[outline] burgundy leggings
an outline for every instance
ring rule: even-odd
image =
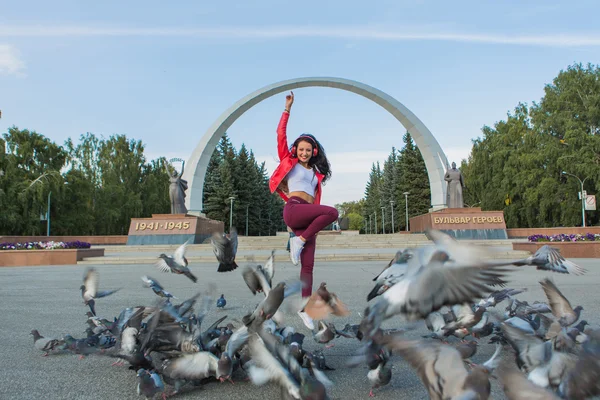
[[[296,236],[302,236],[306,241],[300,258],[301,264],[301,269],[300,278],[304,285],[302,292],[302,297],[307,297],[311,295],[312,291],[313,277],[314,257],[316,245],[316,234],[328,225],[337,220],[338,216],[338,211],[333,207],[321,205],[311,204],[300,198],[294,196],[289,199],[283,210],[283,215],[284,221],[293,231]]]

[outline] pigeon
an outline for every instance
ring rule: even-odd
[[[445,337],[451,332],[448,332],[443,329],[446,325],[443,315],[438,311],[434,311],[428,315],[425,319],[426,325],[428,329],[433,333],[426,335],[422,336],[426,338],[431,338],[438,339],[445,342]]]
[[[281,305],[285,297],[285,292],[286,284],[283,282],[279,282],[273,289],[269,291],[268,295],[261,301],[252,314],[246,315],[243,319],[244,324],[248,326],[257,318],[259,317],[264,320],[272,318]]]
[[[33,337],[34,343],[34,347],[39,350],[44,352],[43,356],[45,357],[49,355],[50,352],[56,349],[60,346],[64,344],[64,341],[56,339],[50,338],[46,338],[40,335],[39,331],[34,329],[30,333]]]
[[[511,297],[521,293],[528,290],[526,289],[528,288],[518,289],[504,288],[504,289],[497,291],[492,292],[486,299],[482,299],[478,304],[479,306],[487,308],[495,306],[506,299],[510,299]]]
[[[560,253],[559,250],[548,245],[544,245],[531,256],[525,259],[512,262],[512,265],[519,266],[531,265],[536,266],[538,270],[545,270],[565,274],[582,275],[587,272],[585,269],[570,261],[565,259]]]
[[[476,341],[470,341],[463,343],[459,343],[456,347],[456,348],[459,352],[463,360],[468,364],[472,364],[470,360],[470,358],[474,356],[476,354],[478,347],[478,342]]]
[[[448,260],[448,253],[438,250],[431,257],[427,265],[408,271],[405,278],[389,289],[374,303],[369,306],[365,312],[367,335],[373,334],[383,321],[397,314],[401,314],[409,321],[421,319],[445,305],[453,305],[468,302],[475,298],[481,298],[486,293],[492,290],[486,285],[493,284],[503,277],[506,270],[499,266],[487,266],[481,265],[448,267],[443,264]]]
[[[406,250],[397,252],[395,257],[390,262],[382,272],[372,280],[376,282],[375,286],[367,296],[367,302],[382,294],[392,286],[402,279],[406,273],[407,267],[408,269],[407,261],[412,258],[413,254],[412,250],[408,249]]]
[[[97,271],[93,268],[88,268],[84,276],[83,283],[80,287],[82,297],[85,305],[89,306],[91,313],[96,317],[95,304],[95,299],[105,297],[114,293],[121,289],[114,290],[98,291],[99,281],[99,275]]]
[[[152,289],[154,293],[161,297],[168,298],[173,298],[177,299],[173,295],[165,290],[164,289],[156,280],[148,276],[142,276],[142,281],[144,282],[144,286]]]
[[[213,251],[219,263],[217,271],[220,272],[227,272],[235,270],[238,266],[235,261],[238,244],[238,237],[236,228],[232,228],[228,239],[225,234],[214,233],[211,239],[211,243],[213,247]]]
[[[250,378],[255,385],[261,385],[271,381],[276,383],[281,387],[282,399],[327,399],[326,386],[331,384],[323,373],[313,367],[314,378],[302,367],[290,353],[288,348],[278,343],[277,339],[264,331],[258,331],[258,336],[251,337],[249,343],[251,356],[255,364],[248,368]]]
[[[553,393],[536,385],[516,370],[503,367],[499,369],[498,374],[500,379],[503,384],[504,392],[508,400],[560,400],[560,398]]]
[[[216,304],[217,308],[223,309],[226,305],[227,303],[223,293],[220,297],[219,300],[218,298]]]
[[[451,399],[488,399],[491,389],[489,377],[499,362],[498,356],[501,349],[498,345],[493,356],[484,364],[474,366],[470,373],[466,370],[459,351],[452,347],[438,342],[415,340],[407,340],[401,335],[395,334],[393,335],[385,335],[377,339],[379,343],[387,347],[392,351],[396,351],[402,356],[416,369],[419,376],[428,391],[430,399],[434,400]]]
[[[552,344],[549,340],[545,342],[541,339],[529,333],[523,331],[505,322],[501,325],[504,336],[514,349],[517,357],[517,366],[525,372],[531,373],[539,367],[545,366],[551,360],[553,353]]]
[[[147,399],[153,399],[156,394],[164,391],[165,387],[160,375],[153,371],[149,371],[145,369],[141,368],[137,371],[138,383],[137,390],[138,395],[143,395]]]
[[[265,266],[263,267],[259,265],[257,269],[262,272],[270,286],[272,286],[272,280],[274,276],[274,258],[275,250],[272,250],[270,256],[265,264]]]
[[[210,352],[202,351],[189,354],[185,354],[165,359],[158,370],[163,376],[174,382],[174,391],[171,395],[176,394],[182,385],[189,381],[200,381],[207,378],[216,378],[219,359]]]
[[[464,328],[470,328],[478,324],[481,320],[486,309],[484,307],[480,307],[474,312],[469,304],[464,304],[453,306],[452,308],[456,317],[456,321],[446,324],[443,329],[445,331],[453,331],[457,329]]]
[[[368,379],[371,384],[371,389],[369,393],[369,397],[375,397],[373,390],[381,387],[386,385],[390,383],[392,376],[392,371],[388,364],[390,353],[384,350],[380,352],[380,358],[375,369],[370,369],[367,375]]]
[[[316,292],[313,293],[309,298],[303,310],[306,314],[314,320],[322,319],[327,317],[331,314],[338,316],[345,316],[349,315],[349,311],[346,305],[340,300],[336,294],[328,291],[326,287],[326,283],[322,282]]]
[[[546,278],[540,282],[548,300],[552,313],[558,320],[561,326],[569,326],[575,323],[579,318],[583,307],[578,306],[573,309],[570,303],[550,279]]]
[[[168,256],[164,254],[160,254],[159,259],[155,265],[161,272],[179,274],[185,275],[187,277],[195,283],[197,282],[197,278],[191,272],[188,267],[188,262],[185,256],[186,251],[187,247],[191,241],[190,239],[177,248],[172,256]]]
[[[581,399],[594,397],[600,394],[600,362],[598,356],[598,346],[596,344],[594,349],[587,348],[582,353],[574,366],[560,384],[558,391],[562,398],[569,399]]]

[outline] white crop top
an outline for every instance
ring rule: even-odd
[[[290,193],[296,191],[301,191],[306,193],[314,197],[317,184],[318,180],[315,174],[313,169],[308,169],[297,163],[292,170],[288,173],[287,178],[288,189]]]

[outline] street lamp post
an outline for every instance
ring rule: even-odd
[[[248,236],[248,217],[249,209],[249,205],[247,205],[246,208],[246,236]]]
[[[376,235],[378,231],[377,226],[377,214],[378,213],[374,212],[375,229],[375,233]]]
[[[382,214],[382,233],[385,234],[385,217],[384,213],[385,207],[382,206],[381,208]]]
[[[390,200],[391,212],[391,223],[392,233],[394,233],[395,232],[394,227],[394,205],[396,203],[392,200]]]
[[[562,174],[567,175],[574,177],[580,182],[581,188],[581,202],[582,222],[582,227],[586,227],[585,216],[585,202],[586,200],[584,196],[584,183],[588,178],[589,177],[584,178],[583,181],[577,176],[573,174],[571,174],[565,171],[562,171]]]
[[[50,213],[51,191],[49,191],[48,197],[47,216],[47,236],[50,236]]]
[[[409,196],[410,192],[404,192],[405,200],[405,206],[406,224],[406,230],[408,233],[409,229],[409,225],[408,208],[408,194]]]
[[[230,200],[230,220],[229,229],[229,233],[231,233],[232,225],[232,219],[233,205],[233,201],[235,198],[233,195],[226,200]]]

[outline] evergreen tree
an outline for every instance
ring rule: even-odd
[[[425,163],[419,150],[414,143],[408,131],[403,138],[404,146],[400,152],[401,156],[397,167],[403,171],[396,188],[396,203],[405,207],[398,207],[398,224],[399,230],[406,228],[406,198],[403,193],[409,191],[408,200],[408,218],[427,213],[431,207],[431,200],[430,187]]]

